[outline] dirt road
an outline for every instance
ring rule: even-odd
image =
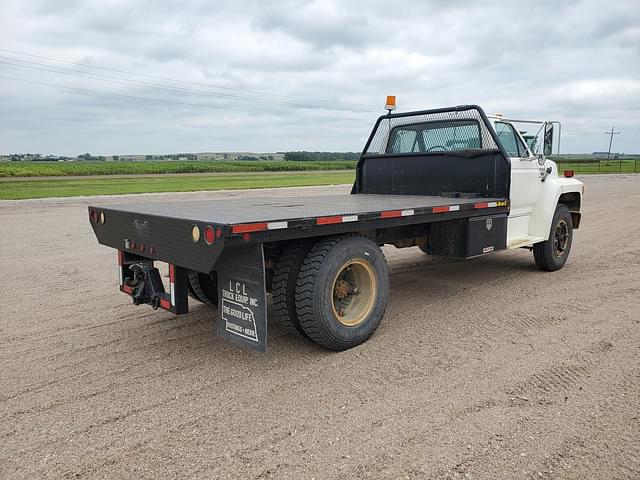
[[[392,296],[386,316],[377,333],[365,344],[344,353],[331,353],[271,329],[268,354],[256,354],[228,344],[213,335],[216,314],[198,303],[191,314],[181,317],[133,305],[118,291],[114,251],[97,245],[87,220],[85,199],[0,202],[0,478],[210,478],[367,478],[579,479],[640,478],[640,176],[586,177],[584,219],[567,266],[557,273],[538,272],[528,251],[511,251],[465,262],[432,260],[416,249],[385,249],[391,270]],[[138,200],[219,198],[221,193],[144,195]],[[304,189],[308,192],[347,191],[344,187]],[[255,191],[233,195],[264,195]]]

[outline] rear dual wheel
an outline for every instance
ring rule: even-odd
[[[189,293],[195,298],[201,302],[213,308],[217,308],[218,300],[218,289],[217,274],[214,270],[208,274],[192,271],[188,272],[188,283]]]
[[[325,347],[334,350],[346,350],[364,342],[374,333],[383,317],[387,304],[389,292],[388,268],[383,253],[375,243],[363,237],[354,236],[327,239],[314,245],[305,257],[298,271],[295,292],[295,309],[299,325],[308,338]]]

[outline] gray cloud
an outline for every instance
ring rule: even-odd
[[[603,3],[595,1],[475,2],[460,0],[446,2],[408,0],[390,5],[388,1],[204,1],[147,0],[135,2],[116,0],[93,3],[71,0],[26,2],[5,0],[0,18],[1,48],[119,70],[98,70],[0,51],[0,75],[60,86],[45,86],[1,78],[0,152],[14,151],[75,154],[85,151],[104,154],[115,153],[220,150],[285,150],[290,149],[359,150],[388,93],[398,95],[400,109],[437,107],[445,104],[480,103],[490,112],[499,111],[515,117],[551,118],[563,121],[566,151],[587,152],[606,148],[604,130],[614,124],[624,133],[615,139],[617,151],[640,151],[640,13],[634,0]],[[44,71],[55,65],[88,73]],[[122,71],[155,76],[140,77]]]

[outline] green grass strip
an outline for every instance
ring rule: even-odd
[[[233,175],[217,176],[169,176],[120,178],[54,179],[23,181],[0,181],[0,198],[5,200],[98,195],[109,195],[160,192],[174,192],[263,188],[344,184],[353,183],[355,176],[355,171],[322,172],[295,174],[237,176]]]

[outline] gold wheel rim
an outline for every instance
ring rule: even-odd
[[[331,302],[334,316],[338,322],[346,326],[353,327],[362,323],[370,314],[374,307],[377,294],[377,278],[374,270],[368,262],[362,259],[355,259],[347,262],[339,269],[333,281]]]
[[[552,241],[554,254],[558,257],[563,256],[566,252],[568,245],[569,245],[570,233],[569,227],[567,223],[563,218],[558,222]]]

